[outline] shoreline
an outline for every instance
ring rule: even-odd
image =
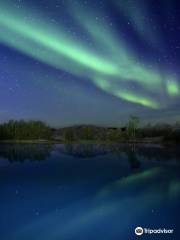
[[[104,144],[108,145],[115,144],[148,144],[167,145],[177,145],[180,143],[172,142],[174,141],[168,142],[158,139],[136,139],[134,140],[118,141],[101,141],[85,140],[69,141],[51,140],[0,140],[0,144]]]

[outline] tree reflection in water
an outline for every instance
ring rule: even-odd
[[[120,161],[123,155],[127,158],[131,168],[136,169],[140,167],[142,161],[149,161],[170,162],[172,161],[179,162],[180,158],[180,149],[175,145],[170,146],[166,147],[161,145],[141,144],[115,144],[111,145],[101,144],[55,144],[57,145],[49,144],[44,144],[41,143],[37,144],[0,144],[0,157],[8,159],[11,162],[16,162],[14,161],[22,162],[26,160],[37,161],[45,160],[50,157],[51,151],[56,150],[60,154],[72,156],[76,158],[94,158],[99,156],[103,156],[108,154],[112,154],[117,155]]]
[[[26,160],[37,161],[46,160],[50,155],[52,147],[52,145],[48,144],[4,144],[0,145],[0,157],[8,159],[10,162],[14,162],[18,161],[19,162],[23,162]]]

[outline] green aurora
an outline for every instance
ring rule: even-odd
[[[95,86],[109,94],[129,102],[155,109],[167,107],[164,102],[164,98],[173,98],[179,96],[179,85],[177,79],[171,77],[169,73],[159,71],[156,67],[150,68],[145,64],[140,63],[135,55],[123,40],[117,38],[115,30],[110,29],[104,20],[104,23],[95,21],[95,17],[91,14],[84,14],[83,9],[71,6],[68,10],[72,12],[73,17],[78,25],[92,37],[96,45],[101,47],[102,51],[97,53],[92,50],[88,45],[79,40],[74,40],[73,37],[65,32],[63,25],[58,27],[51,24],[43,17],[38,17],[36,22],[32,21],[26,17],[24,12],[28,12],[28,9],[15,10],[7,3],[1,4],[0,15],[0,41],[5,44],[27,55],[43,62],[53,67],[67,71],[77,76],[84,77],[93,83]],[[129,82],[132,82],[140,87],[140,91],[129,87]],[[33,18],[37,18],[35,12]]]

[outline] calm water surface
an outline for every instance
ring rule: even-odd
[[[24,144],[1,144],[0,149],[0,240],[107,240],[156,239],[180,239],[179,229],[180,223],[180,146],[175,146],[162,147],[157,145],[129,146],[125,145],[117,146],[93,145],[68,145]],[[161,228],[174,229],[174,234],[170,235],[157,234],[152,236],[145,234],[141,236],[135,236],[134,229],[138,226],[149,228]]]

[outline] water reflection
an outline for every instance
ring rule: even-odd
[[[117,145],[114,149],[113,147],[113,151],[117,154],[120,154],[120,158],[121,158],[121,154],[124,153],[127,157],[129,164],[132,169],[136,169],[140,168],[141,164],[138,157],[137,152],[136,145],[132,144],[134,145],[130,145],[127,147],[117,147]]]
[[[42,144],[38,145],[0,145],[0,158],[10,158],[13,154],[13,159],[28,159],[37,160],[37,156],[41,159],[48,159],[48,161],[36,162],[24,161],[23,164],[2,164],[0,171],[0,194],[1,198],[0,205],[0,240],[55,240],[59,239],[68,240],[99,240],[136,239],[134,233],[134,228],[140,225],[143,227],[156,228],[162,227],[178,229],[179,220],[178,218],[180,195],[180,178],[179,173],[180,167],[178,163],[179,150],[174,147],[174,151],[157,146],[147,146],[119,145],[115,146],[95,145],[50,145]],[[167,150],[169,158],[165,162],[163,156]],[[168,239],[180,239],[177,233]],[[152,156],[151,152],[157,152],[157,160],[155,155]],[[158,235],[158,239],[164,239],[164,236]],[[176,159],[175,165],[170,163]],[[43,155],[39,154],[44,151]],[[170,162],[167,166],[166,162]]]
[[[89,158],[93,159],[99,156],[104,156],[108,154],[114,154],[120,159],[125,156],[127,159],[132,169],[136,169],[140,168],[142,160],[148,161],[171,162],[180,162],[180,148],[174,145],[167,146],[146,144],[118,144],[114,145],[98,144],[65,144],[67,145],[59,144],[54,145],[52,144],[0,144],[0,158],[5,158],[12,162],[18,161],[19,162],[23,162],[26,160],[38,161],[45,160],[49,158],[53,151],[56,151],[57,153],[78,158]]]
[[[171,145],[167,146],[155,144],[123,144],[119,145],[112,145],[111,147],[113,152],[118,154],[119,153],[124,153],[129,156],[129,161],[131,162],[135,162],[132,164],[138,165],[137,161],[140,160],[158,161],[163,162],[167,162],[172,161],[179,162],[180,160],[180,149],[178,145]]]
[[[140,159],[152,160],[161,161],[179,161],[180,159],[180,149],[178,146],[174,145],[166,146],[154,144],[118,144],[114,145],[98,144],[70,144],[66,145],[62,146],[64,147],[59,148],[59,152],[76,157],[85,158],[91,157],[91,158],[110,153],[112,153],[122,157],[122,153],[126,155],[132,168],[139,168],[140,166]]]
[[[68,145],[64,145],[64,146],[60,151],[66,154],[71,155],[75,157],[83,158],[96,157],[100,155],[104,155],[110,152],[111,152],[111,150],[107,145],[103,144],[66,144]]]
[[[20,162],[24,162],[26,160],[37,161],[46,160],[50,155],[52,148],[52,146],[48,144],[1,144],[0,147],[0,157],[3,158],[8,159],[10,163],[11,162],[16,162],[16,161]]]

